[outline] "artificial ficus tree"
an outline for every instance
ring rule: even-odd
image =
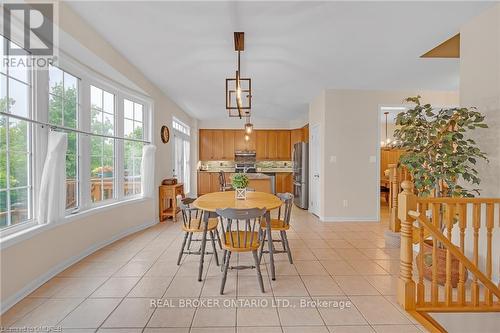
[[[406,151],[400,158],[400,164],[408,169],[413,178],[415,187],[420,196],[428,196],[434,192],[436,196],[453,197],[472,197],[480,192],[478,187],[467,189],[460,185],[466,183],[476,186],[481,183],[475,166],[478,160],[487,160],[486,154],[482,151],[470,136],[471,131],[488,127],[484,121],[485,117],[473,107],[469,108],[444,108],[437,110],[429,104],[421,105],[420,96],[406,98],[407,102],[414,103],[414,107],[398,114],[396,120],[397,129],[394,134],[396,145]]]

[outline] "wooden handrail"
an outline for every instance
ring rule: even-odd
[[[420,198],[420,196],[417,200],[418,203],[438,203],[445,204],[449,203],[454,204],[472,204],[474,203],[479,204],[493,204],[500,203],[500,198],[479,198],[447,197],[438,197]]]
[[[409,211],[408,214],[415,219],[417,219],[424,227],[430,231],[431,235],[441,242],[451,253],[456,258],[473,274],[483,283],[486,288],[495,294],[500,299],[500,289],[479,270],[476,265],[473,264],[449,239],[445,237],[443,233],[435,226],[428,220],[426,216],[418,212],[414,211]]]

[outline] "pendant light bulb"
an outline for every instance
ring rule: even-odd
[[[253,129],[253,124],[249,122],[248,121],[245,125],[245,133],[248,135],[252,133]]]
[[[250,136],[247,134],[246,133],[244,137],[245,141],[249,141],[250,140]]]

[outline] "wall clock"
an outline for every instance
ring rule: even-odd
[[[170,138],[169,128],[165,125],[164,124],[161,128],[161,139],[164,144],[168,143]]]

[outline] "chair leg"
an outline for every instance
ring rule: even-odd
[[[217,250],[214,237],[215,237],[214,233],[215,232],[211,231],[210,232],[211,241],[214,253],[214,255],[217,266],[219,266],[219,262]]]
[[[252,251],[257,271],[259,286],[260,284],[261,292],[264,293],[265,293],[264,287],[263,284],[263,280],[261,272],[260,263],[260,261],[258,257],[257,250],[253,251]]]
[[[186,232],[184,237],[183,241],[179,254],[178,258],[177,265],[180,265],[181,260],[183,255],[185,244],[186,246],[186,242],[188,237],[188,234],[190,233]]]
[[[283,233],[284,241],[286,245],[286,249],[288,256],[288,257],[290,264],[294,264],[293,263],[292,255],[288,240],[287,236],[286,231],[283,231]]]
[[[215,231],[217,238],[220,249],[222,250],[222,245],[220,235],[217,228],[216,230],[215,228]]]
[[[190,250],[191,242],[193,234],[194,233],[189,233],[189,235],[187,245],[187,250]]]
[[[286,251],[286,247],[284,239],[284,231],[282,230],[280,230],[280,238],[282,245],[284,251]]]
[[[221,272],[225,271],[224,270],[226,259],[228,250],[227,252],[227,250],[223,250],[223,255],[221,268]]]
[[[265,241],[266,241],[266,237],[267,233],[266,231],[262,231],[262,236],[263,234],[260,247],[259,256],[259,262],[261,261],[263,253]]]
[[[227,273],[229,266],[230,261],[231,253],[232,252],[228,251],[227,252],[226,262],[224,264],[224,269],[223,274],[220,291],[220,294],[223,295],[225,285],[227,276]]]

